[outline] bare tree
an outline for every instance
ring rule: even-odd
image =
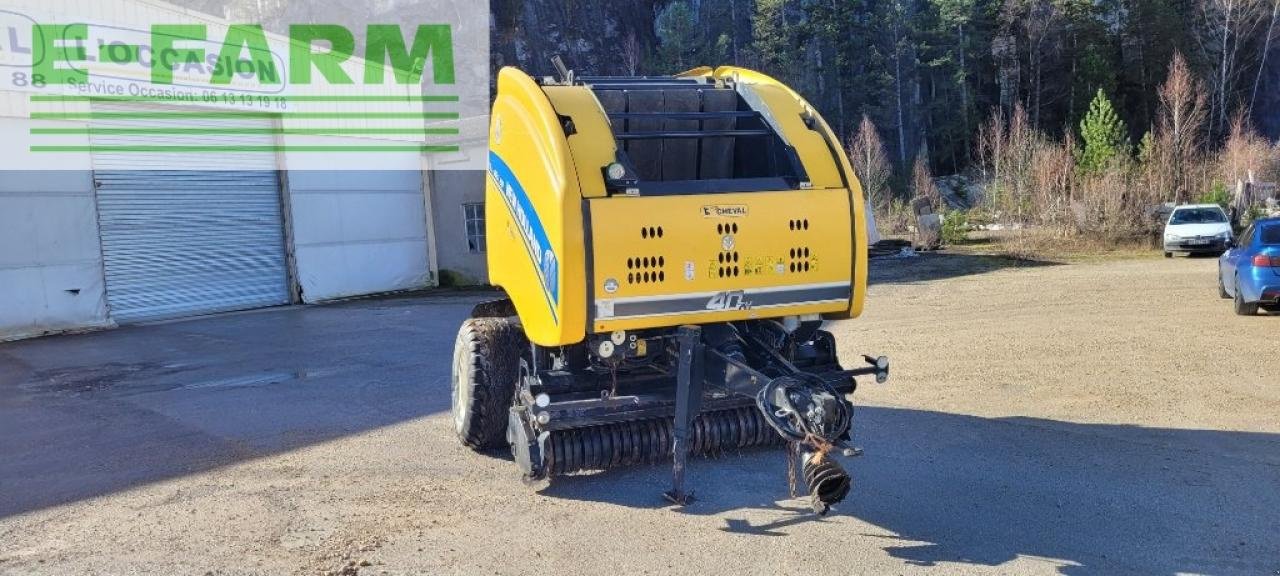
[[[933,178],[929,165],[927,156],[922,149],[917,155],[913,165],[911,184],[914,197],[927,199],[934,212],[942,208],[941,195]]]
[[[1277,21],[1277,17],[1280,16],[1280,0],[1271,0],[1271,14],[1266,28],[1265,37],[1257,73],[1249,102],[1249,107],[1252,111],[1256,100],[1259,87],[1266,67],[1266,63],[1274,33]]]
[[[1053,46],[1052,35],[1061,24],[1059,20],[1059,12],[1052,2],[1045,0],[1037,0],[1029,7],[1029,12],[1023,20],[1023,24],[1028,43],[1028,59],[1030,78],[1028,105],[1031,111],[1031,122],[1034,127],[1040,127],[1043,104],[1043,91],[1044,61]]]
[[[898,158],[899,166],[905,166],[907,161],[906,144],[906,130],[903,106],[903,77],[902,56],[903,32],[902,21],[905,17],[901,0],[894,0],[893,8],[892,29],[891,28],[893,47],[895,99]]]
[[[1214,62],[1214,73],[1210,80],[1210,88],[1212,93],[1210,134],[1211,138],[1215,129],[1219,134],[1226,129],[1230,111],[1230,96],[1238,80],[1239,71],[1238,62],[1239,51],[1243,41],[1259,23],[1262,15],[1262,0],[1200,0],[1200,10],[1202,33],[1200,45],[1208,60]]]
[[[638,71],[642,55],[642,51],[634,30],[628,32],[622,47],[623,52],[624,66],[629,76],[636,76]]]
[[[1201,83],[1194,77],[1181,53],[1176,53],[1169,66],[1168,77],[1158,90],[1159,106],[1157,112],[1156,133],[1151,161],[1155,163],[1153,177],[1159,179],[1173,191],[1177,200],[1184,201],[1189,199],[1193,181],[1189,172],[1200,149],[1203,129],[1207,119],[1206,100]]]
[[[876,211],[883,211],[888,208],[891,198],[891,192],[888,185],[892,174],[892,167],[877,129],[873,122],[865,115],[863,115],[857,132],[850,141],[849,152],[855,172],[861,183],[868,200]]]
[[[1002,25],[1001,38],[997,38],[992,44],[993,56],[1002,61],[1002,97],[1007,113],[1013,111],[1005,93],[1011,86],[1015,94],[1022,90],[1022,95],[1014,97],[1023,100],[1033,126],[1040,127],[1045,98],[1044,83],[1047,63],[1060,48],[1063,14],[1056,0],[1004,0],[1000,14]],[[1025,62],[1026,77],[1021,72]]]
[[[1230,186],[1242,181],[1271,180],[1280,175],[1280,159],[1275,148],[1263,137],[1257,133],[1249,122],[1243,110],[1232,116],[1228,137],[1220,153],[1219,164],[1219,177]]]

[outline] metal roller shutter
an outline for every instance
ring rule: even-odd
[[[127,323],[254,308],[289,303],[289,296],[280,188],[273,154],[120,152],[104,147],[142,144],[151,146],[272,145],[272,119],[249,118],[196,119],[179,117],[171,118],[93,119],[93,127],[168,128],[181,133],[143,134],[95,133],[91,136],[108,303],[115,322]],[[262,129],[252,134],[225,135],[202,132],[201,127]],[[94,106],[94,111],[145,111],[165,109],[132,105]],[[215,163],[238,170],[171,170],[176,167],[208,168]],[[143,165],[165,170],[138,170]]]

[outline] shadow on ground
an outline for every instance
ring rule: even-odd
[[[486,293],[394,299],[372,299],[325,306],[283,308],[69,336],[52,337],[0,344],[0,518],[87,498],[276,453],[449,410],[449,367],[456,328],[477,301],[492,298]]]
[[[913,284],[965,276],[978,275],[1011,268],[1033,268],[1060,265],[1056,262],[1007,256],[969,254],[945,251],[936,252],[920,252],[916,257],[873,259],[868,264],[868,284]]]
[[[857,413],[857,431],[866,455],[850,463],[855,480],[854,492],[833,517],[817,518],[808,513],[805,499],[787,500],[784,457],[780,450],[748,453],[694,462],[690,478],[700,499],[684,513],[727,515],[722,531],[761,536],[782,536],[794,526],[813,522],[836,523],[848,514],[894,534],[847,534],[847,538],[884,538],[883,550],[909,565],[931,566],[952,563],[996,567],[1022,556],[1043,557],[1063,563],[1063,574],[1144,573],[1276,573],[1280,565],[1280,435],[1081,424],[1026,418],[985,418],[907,409],[864,407]],[[668,467],[652,466],[558,479],[543,493],[557,498],[594,500],[639,507],[662,506],[657,494],[669,484]],[[742,509],[772,509],[778,519],[761,524],[739,516]],[[829,529],[846,531],[847,523]]]

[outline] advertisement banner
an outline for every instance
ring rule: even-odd
[[[311,2],[200,2],[198,10],[151,0],[0,0],[0,170],[84,170],[108,163],[112,169],[163,170],[211,169],[232,170],[260,169],[265,159],[287,170],[377,170],[383,154],[419,154],[429,169],[484,170],[490,90],[488,4],[471,0],[431,0],[369,4],[365,7]]]

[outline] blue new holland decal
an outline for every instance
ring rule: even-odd
[[[507,164],[494,151],[489,152],[489,173],[519,230],[529,256],[537,272],[550,308],[553,320],[557,322],[555,309],[558,303],[558,261],[552,248],[545,230],[527,194]]]

